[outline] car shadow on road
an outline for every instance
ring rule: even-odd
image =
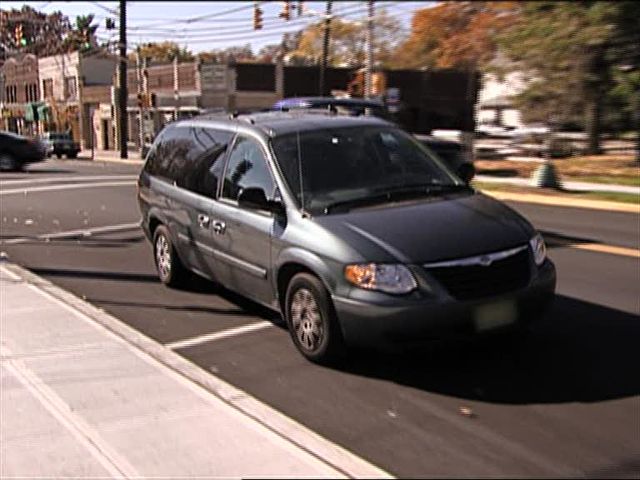
[[[490,341],[472,341],[433,345],[416,350],[397,353],[366,351],[353,356],[338,369],[348,373],[390,381],[422,390],[461,398],[495,403],[516,404],[580,402],[594,402],[640,395],[640,376],[637,369],[640,364],[640,318],[636,315],[565,296],[559,296],[547,316],[532,327],[530,334],[523,342],[512,346]]]
[[[77,173],[76,170],[52,168],[53,169],[33,168],[28,166],[20,173],[23,175],[27,174],[27,176],[35,174],[62,174]],[[16,176],[12,176],[11,179],[17,179],[21,177]]]
[[[172,289],[189,293],[217,295],[238,308],[229,309],[213,307],[205,305],[178,304],[142,302],[134,300],[123,300],[119,298],[88,298],[87,300],[97,305],[104,306],[133,307],[137,308],[208,313],[218,315],[257,316],[264,320],[272,321],[276,325],[283,325],[278,314],[240,295],[230,291],[219,285],[194,274],[189,274],[182,286]],[[157,283],[159,287],[163,288],[156,274],[99,271],[95,270],[47,268],[31,268],[31,272],[52,280],[56,278],[72,278],[147,283]]]

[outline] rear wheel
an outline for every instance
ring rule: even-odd
[[[63,158],[62,157],[62,154],[60,153],[55,153],[56,157],[59,159]]]
[[[336,361],[344,356],[346,350],[342,335],[329,293],[320,280],[315,276],[305,273],[299,273],[292,278],[287,289],[286,300],[286,317],[292,339],[299,351],[308,359],[314,362],[328,364]]]
[[[186,271],[179,258],[171,240],[168,230],[164,225],[159,225],[154,232],[154,257],[157,270],[160,281],[165,285],[174,287],[182,284],[186,275]]]
[[[0,153],[0,170],[5,171],[13,171],[19,169],[18,163],[12,155],[8,153]]]

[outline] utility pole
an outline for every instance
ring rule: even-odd
[[[120,8],[119,37],[119,96],[118,100],[119,108],[119,116],[118,120],[119,130],[120,152],[120,158],[124,159],[128,158],[127,143],[127,122],[128,118],[127,109],[128,98],[127,85],[127,49],[126,26],[126,0],[120,0],[119,4]]]
[[[327,66],[329,42],[330,38],[331,19],[332,9],[332,1],[326,1],[326,7],[324,28],[323,43],[322,56],[319,80],[319,95],[324,97],[325,87],[325,73]]]
[[[372,80],[373,58],[373,49],[374,27],[374,0],[368,0],[367,24],[366,41],[365,89],[364,94],[365,98],[370,98],[372,93]]]
[[[142,155],[146,157],[146,144],[148,136],[153,133],[153,128],[150,133],[147,128],[149,113],[153,107],[151,103],[151,96],[149,92],[148,85],[148,61],[147,57],[142,57],[142,88],[145,101],[142,108],[142,117],[144,121],[143,134],[144,134],[143,139]]]
[[[174,109],[174,120],[178,120],[179,116],[179,107],[180,97],[179,93],[178,64],[178,56],[177,51],[173,59],[173,72],[174,94],[174,100],[175,104]]]
[[[142,76],[141,69],[140,48],[137,46],[135,55],[136,57],[136,70],[137,90],[138,120],[138,141],[141,154],[141,158],[143,156],[144,136],[144,119],[143,115],[144,107],[144,98],[142,92]]]
[[[367,3],[367,43],[366,62],[364,74],[364,98],[371,98],[372,75],[373,67],[373,25],[374,9],[373,0],[369,0]]]

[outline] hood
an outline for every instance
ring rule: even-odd
[[[353,210],[344,214],[315,217],[317,223],[359,252],[366,261],[385,262],[421,263],[473,256],[507,249],[527,243],[534,233],[534,229],[525,219],[505,205],[487,196],[477,193],[471,195],[432,199],[398,205]]]

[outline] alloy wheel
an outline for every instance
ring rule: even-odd
[[[301,346],[306,350],[312,352],[318,349],[324,339],[325,331],[323,321],[316,301],[312,293],[307,288],[300,288],[294,294],[290,305],[292,325],[297,338]]]
[[[172,260],[171,257],[171,248],[169,243],[167,239],[164,235],[159,235],[156,241],[156,261],[159,273],[162,279],[166,279],[170,277],[171,273]]]

